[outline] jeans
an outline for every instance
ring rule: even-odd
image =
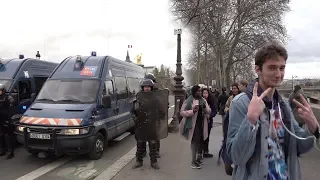
[[[197,159],[197,153],[198,153],[200,152],[202,148],[201,143],[195,142],[197,141],[192,141],[191,144],[191,151],[192,159],[192,163],[195,163]]]

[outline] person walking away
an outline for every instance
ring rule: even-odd
[[[141,167],[143,164],[143,158],[146,151],[146,141],[144,141],[140,140],[135,134],[135,137],[137,141],[136,164],[133,166],[133,169]],[[151,163],[151,167],[155,169],[159,169],[159,167],[157,163],[157,159],[156,155],[157,147],[156,140],[150,140],[152,141],[148,141],[149,146],[150,158]],[[154,84],[152,80],[148,79],[144,79],[141,85],[142,91],[148,92],[146,91],[152,91],[153,89]],[[134,117],[135,121],[137,121],[137,112],[139,109],[138,102],[135,100],[133,104],[133,108],[132,108],[131,112]],[[136,126],[136,132],[139,127]]]
[[[11,121],[11,117],[13,116],[14,112],[14,107],[15,105],[14,100],[11,96],[6,94],[6,87],[2,84],[0,84],[0,156],[2,156],[6,155],[6,144],[9,152],[6,158],[10,159],[14,157],[14,145],[15,139],[14,130],[14,126]]]
[[[294,115],[295,119],[298,123],[300,127],[303,127],[304,123],[303,119],[299,117],[298,112],[298,108],[300,107],[296,106],[296,105],[293,101],[294,99],[299,102],[302,103],[302,99],[300,99],[300,93],[306,100],[307,98],[302,89],[300,85],[296,85],[295,87],[294,85],[294,89],[293,91],[289,96],[289,103]]]
[[[232,101],[234,97],[240,93],[240,91],[239,87],[237,83],[234,83],[232,86],[232,95],[230,96],[229,97],[225,105],[225,108],[224,111],[226,115],[229,111],[230,106]]]
[[[208,121],[208,138],[204,141],[203,150],[203,157],[206,158],[212,158],[213,156],[213,155],[209,153],[209,139],[211,130],[213,126],[213,118],[216,116],[217,112],[214,101],[214,98],[212,93],[210,93],[209,89],[205,88],[203,88],[202,91],[202,96],[207,102],[211,110],[211,111],[210,115],[207,115]]]
[[[229,96],[226,91],[226,88],[224,87],[223,86],[222,91],[218,98],[218,111],[222,118],[222,126],[225,118],[225,111],[224,111],[226,103],[229,97]]]
[[[191,153],[192,155],[191,168],[196,169],[201,169],[202,160],[196,158],[197,152],[200,148],[201,142],[206,139],[207,139],[208,135],[208,123],[206,115],[210,115],[211,111],[210,107],[205,99],[201,97],[201,91],[200,86],[196,85],[191,88],[191,95],[184,101],[180,111],[180,114],[183,118],[180,124],[179,129],[180,134],[186,139],[191,142]]]
[[[277,89],[282,83],[285,73],[286,62],[288,57],[286,49],[280,45],[273,43],[268,43],[258,50],[255,56],[255,71],[258,76],[247,88],[244,93],[240,94],[233,99],[229,113],[230,118],[227,138],[227,153],[234,163],[233,180],[259,180],[263,179],[274,180],[299,180],[303,179],[301,176],[300,164],[298,158],[299,155],[307,152],[313,148],[314,138],[301,139],[291,135],[289,131],[301,138],[312,137],[319,139],[319,124],[311,108],[301,94],[302,104],[295,100],[292,101],[299,107],[298,111],[300,116],[308,126],[309,130],[305,130],[299,127],[288,103],[283,100]]]

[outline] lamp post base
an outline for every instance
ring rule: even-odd
[[[168,128],[169,133],[178,133],[179,131],[179,122],[177,118],[175,117],[173,117],[173,119],[169,125]]]

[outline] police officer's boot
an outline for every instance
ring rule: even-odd
[[[151,163],[151,167],[155,169],[160,169],[160,167],[158,166],[157,159],[157,155],[156,157],[157,151],[157,145],[156,141],[149,141],[150,158]]]
[[[136,161],[136,162],[132,168],[135,169],[143,166],[143,163],[142,159],[138,159],[138,157],[135,158],[137,158]]]
[[[144,147],[145,142],[139,141],[137,141],[137,147],[136,158],[136,162],[132,168],[134,169],[137,168],[141,167],[143,164],[143,154],[145,151],[143,147]]]
[[[11,152],[7,155],[6,159],[12,159],[14,156],[14,154],[15,153]]]
[[[157,148],[156,157],[158,158],[162,157],[160,155],[160,140],[158,140],[157,143]]]

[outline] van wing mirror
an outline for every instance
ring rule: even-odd
[[[104,108],[111,108],[111,96],[103,96],[102,99],[102,104]]]
[[[33,92],[31,95],[31,102],[33,102],[35,100],[36,96],[35,92],[34,94]]]

